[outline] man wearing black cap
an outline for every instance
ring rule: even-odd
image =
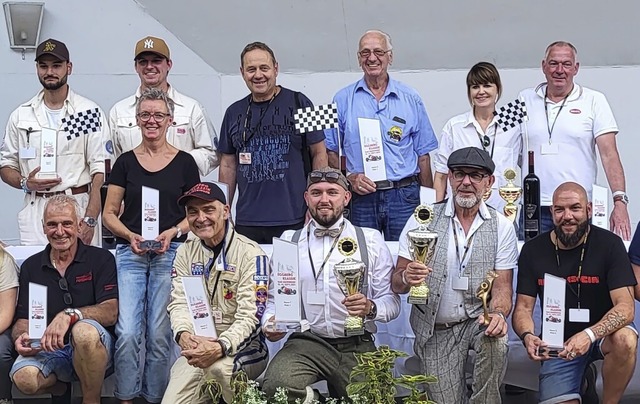
[[[103,182],[105,144],[108,138],[108,128],[104,114],[97,104],[73,92],[67,83],[68,76],[72,73],[72,65],[66,45],[54,39],[49,39],[38,45],[36,52],[36,71],[43,88],[35,97],[18,107],[10,116],[0,154],[0,176],[4,182],[25,192],[24,208],[18,213],[18,220],[21,245],[46,245],[47,241],[42,231],[41,219],[43,215],[46,198],[61,193],[74,196],[84,212],[80,237],[85,244],[97,244],[100,233],[94,231],[100,211],[100,187]]]
[[[439,382],[426,385],[430,399],[442,404],[463,402],[467,394],[464,367],[471,349],[476,355],[470,403],[500,403],[499,387],[507,364],[507,323],[505,319],[510,314],[512,303],[512,270],[516,266],[518,255],[516,235],[512,223],[483,202],[482,197],[494,182],[494,163],[486,151],[471,146],[453,152],[448,159],[448,177],[452,192],[452,198],[434,205],[434,217],[428,228],[439,235],[434,255],[428,266],[412,261],[408,247],[407,232],[419,226],[413,216],[405,226],[401,236],[397,265],[392,278],[393,290],[397,293],[407,293],[411,287],[425,280],[430,290],[427,305],[415,305],[412,309],[410,321],[416,336],[414,351],[420,359],[421,373],[435,375]],[[483,305],[476,292],[490,270],[499,274],[493,283],[489,305],[490,324],[483,325]]]
[[[339,170],[327,167],[310,172],[307,182],[307,189],[304,195],[312,219],[302,230],[285,232],[281,238],[298,242],[299,269],[302,310],[309,325],[309,331],[293,333],[283,347],[272,360],[265,375],[263,389],[270,398],[280,386],[288,390],[291,404],[297,399],[309,403],[317,394],[308,386],[319,380],[326,380],[332,397],[338,398],[347,396],[346,388],[351,370],[356,364],[354,353],[370,352],[376,350],[372,336],[376,329],[376,321],[387,322],[397,317],[400,309],[399,297],[391,291],[392,257],[380,232],[373,229],[355,227],[342,216],[350,197],[347,180]],[[344,244],[347,240],[357,246],[351,258],[365,263],[366,268],[363,277],[366,288],[355,294],[345,297],[339,287],[334,271],[334,266],[346,258],[340,251],[346,251]],[[262,320],[267,338],[275,342],[285,335],[272,329],[272,320],[278,320],[273,301],[275,293],[274,282],[270,282],[268,308]],[[347,315],[364,318],[365,334],[345,337],[344,326]]]
[[[181,346],[181,356],[172,367],[169,383],[162,402],[168,404],[197,403],[198,389],[203,379],[213,379],[221,385],[223,399],[230,404],[234,395],[230,385],[232,373],[243,369],[251,379],[257,378],[267,366],[268,354],[260,326],[260,319],[265,309],[267,293],[268,265],[267,256],[257,244],[236,232],[228,221],[230,209],[224,193],[215,183],[203,182],[196,185],[178,200],[179,204],[185,207],[190,230],[197,238],[189,239],[178,248],[173,265],[171,302],[168,307],[172,328],[176,342]],[[196,335],[182,280],[186,276],[196,276],[204,278],[205,287],[211,309],[211,315],[215,324],[217,338],[210,338]],[[203,396],[202,403],[207,402]]]
[[[198,166],[201,175],[205,176],[212,172],[218,165],[218,157],[216,152],[217,140],[217,134],[205,114],[204,109],[198,101],[178,92],[167,82],[167,77],[172,66],[169,47],[163,39],[151,36],[147,36],[136,43],[134,55],[134,63],[135,69],[140,79],[140,85],[135,94],[128,97],[116,103],[111,109],[109,115],[109,123],[111,130],[112,151],[116,158],[140,144],[142,137],[136,118],[136,100],[147,88],[158,88],[167,93],[175,105],[173,121],[166,133],[167,140],[171,145],[192,155]]]

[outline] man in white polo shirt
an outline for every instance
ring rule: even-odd
[[[625,191],[625,176],[616,145],[617,124],[607,100],[603,94],[576,84],[573,80],[579,69],[576,48],[569,42],[557,41],[547,47],[542,67],[547,81],[534,88],[523,90],[519,95],[524,99],[529,117],[528,128],[528,141],[524,141],[525,153],[529,150],[535,151],[535,171],[541,182],[541,232],[553,229],[553,224],[550,209],[553,191],[562,183],[572,181],[584,185],[591,200],[592,184],[596,182],[597,173],[596,146],[601,157],[603,166],[614,200],[614,206],[610,220],[611,230],[627,241],[631,236],[629,216],[627,206],[629,201]]]
[[[166,80],[172,65],[169,48],[164,39],[148,36],[136,42],[134,58],[135,69],[140,79],[140,86],[135,94],[120,101],[113,106],[109,114],[113,152],[116,158],[125,152],[133,149],[142,141],[142,135],[136,121],[136,99],[145,90],[149,88],[158,88],[167,93],[175,104],[174,119],[167,132],[167,141],[177,148],[191,154],[198,166],[201,176],[206,176],[218,166],[218,157],[216,152],[217,142],[217,136],[214,129],[209,123],[202,106],[195,100],[177,91]]]

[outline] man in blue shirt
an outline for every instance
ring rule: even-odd
[[[405,223],[419,203],[420,185],[433,187],[429,153],[437,148],[438,143],[420,96],[415,90],[389,77],[388,66],[392,63],[393,55],[390,37],[380,30],[366,31],[359,41],[358,61],[364,73],[363,78],[339,91],[333,99],[338,108],[339,128],[324,131],[330,166],[340,169],[339,152],[343,152],[346,159],[347,176],[351,185],[353,194],[351,220],[354,225],[378,229],[384,233],[386,240],[397,241]],[[380,126],[382,150],[385,162],[386,180],[374,182],[365,175],[361,143],[360,118],[378,121]]]

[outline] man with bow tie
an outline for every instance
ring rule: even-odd
[[[298,242],[300,289],[303,314],[309,325],[309,330],[293,333],[271,362],[264,378],[263,389],[269,397],[274,394],[277,387],[281,386],[288,390],[290,403],[298,399],[308,403],[318,394],[308,386],[320,380],[326,380],[332,397],[347,396],[346,388],[351,370],[356,364],[354,353],[370,352],[376,349],[371,335],[376,331],[375,321],[387,322],[399,316],[400,299],[391,289],[392,257],[380,233],[372,229],[356,227],[343,217],[343,212],[351,197],[346,178],[339,170],[328,167],[310,172],[306,190],[304,195],[312,220],[299,231],[286,231],[281,238]],[[334,266],[346,257],[339,252],[338,244],[348,238],[357,246],[351,258],[366,263],[364,284],[368,285],[366,289],[347,297],[340,290],[334,272]],[[273,331],[272,321],[276,320],[273,297],[276,292],[273,278],[270,283],[267,308],[263,318],[263,330],[269,340],[276,341],[284,337],[284,333]],[[364,334],[346,337],[344,333],[345,318],[349,315],[363,317],[365,330]]]

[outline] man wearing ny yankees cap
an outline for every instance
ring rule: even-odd
[[[197,391],[204,380],[213,379],[219,383],[222,389],[222,397],[226,403],[232,403],[233,391],[230,384],[232,375],[243,369],[251,380],[257,378],[266,368],[268,353],[260,325],[260,320],[265,308],[267,295],[268,263],[266,254],[256,243],[236,232],[229,220],[230,208],[224,193],[215,183],[203,182],[196,185],[178,200],[179,205],[184,206],[190,230],[197,237],[188,239],[177,250],[172,269],[172,285],[171,300],[168,307],[173,333],[181,349],[181,356],[172,367],[169,383],[162,402],[168,404],[192,404],[209,402]],[[216,331],[217,338],[203,337],[195,330],[182,280],[186,276],[203,277],[210,308]]]
[[[20,241],[22,245],[46,245],[48,242],[42,231],[42,220],[46,198],[62,193],[73,196],[81,207],[83,216],[81,224],[80,239],[85,243],[98,244],[99,232],[95,230],[100,209],[100,187],[103,182],[105,147],[109,134],[105,114],[96,103],[73,92],[67,82],[73,67],[67,46],[63,42],[53,39],[47,39],[37,46],[36,53],[36,72],[43,89],[33,98],[19,106],[9,117],[0,154],[0,176],[5,183],[25,192],[24,207],[18,214]]]
[[[173,65],[168,45],[163,39],[151,36],[147,36],[136,43],[134,54],[134,67],[140,79],[140,85],[135,94],[128,97],[116,103],[109,112],[109,121],[111,129],[111,148],[116,158],[140,144],[142,137],[136,118],[136,100],[147,88],[158,88],[167,93],[175,105],[173,121],[166,134],[169,143],[179,149],[191,154],[198,166],[201,175],[205,176],[212,172],[218,165],[218,157],[216,152],[217,142],[217,134],[208,119],[203,108],[199,102],[179,92],[167,82],[167,77]]]

